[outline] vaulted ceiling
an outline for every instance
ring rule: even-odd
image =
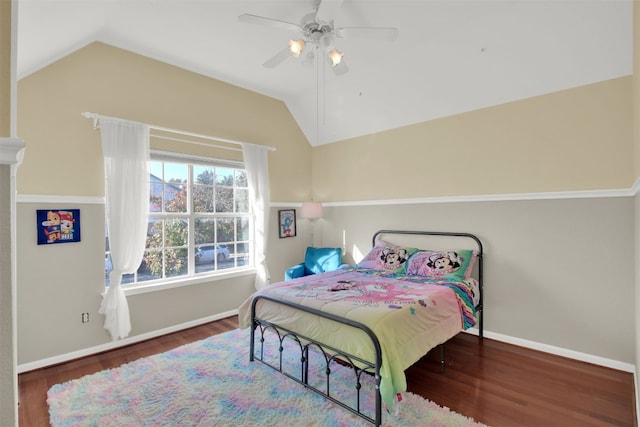
[[[298,24],[319,2],[313,0],[18,0],[18,79],[28,75],[94,41],[100,41],[282,100],[287,106],[312,145],[333,142],[507,102],[632,74],[632,0],[468,0],[322,0],[318,18],[327,23],[333,20],[335,27],[397,27],[400,36],[394,41],[381,41],[366,37],[336,38],[333,45],[344,53],[349,72],[336,76],[328,63],[289,58],[274,68],[264,68],[263,63],[287,46],[288,41],[301,36],[286,28],[242,22],[237,17],[246,13]]]

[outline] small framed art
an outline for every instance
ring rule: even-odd
[[[80,224],[80,209],[68,209],[60,210],[54,209],[52,210],[37,210],[36,214],[37,220],[37,225],[38,245],[75,242],[81,241]]]
[[[285,210],[278,210],[279,232],[279,237],[282,238],[292,237],[296,236],[296,214],[295,209],[289,209]]]

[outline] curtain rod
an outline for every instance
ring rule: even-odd
[[[119,120],[132,123],[136,123],[148,126],[150,129],[177,134],[215,141],[223,142],[232,144],[241,145],[246,144],[265,148],[271,151],[276,151],[276,147],[264,146],[246,142],[223,138],[216,137],[203,134],[155,125],[139,122],[113,117],[105,116],[89,112],[84,112],[80,114],[86,118],[92,119],[94,130],[99,127],[98,122],[100,118]],[[204,145],[216,148],[235,150],[237,150],[232,148],[199,143],[195,141],[190,141],[181,139],[165,137],[158,135],[150,135],[150,136],[159,138],[170,139],[182,142]]]

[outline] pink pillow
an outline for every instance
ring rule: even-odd
[[[408,275],[424,276],[433,279],[444,279],[460,281],[470,278],[472,273],[474,264],[477,257],[477,252],[467,249],[461,249],[457,250],[433,251],[429,250],[419,251],[411,256],[408,262],[406,271]]]
[[[406,270],[406,262],[417,249],[415,248],[398,246],[387,242],[383,240],[378,240],[375,245],[357,266],[361,268],[390,271],[396,273],[404,273]]]

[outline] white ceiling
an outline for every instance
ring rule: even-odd
[[[313,11],[313,0],[18,0],[18,79],[23,77],[94,41],[100,41],[279,99],[284,101],[312,145],[337,141],[511,101],[632,74],[632,0],[470,0],[386,0],[324,0],[321,11],[327,19],[332,17],[336,27],[389,26],[399,28],[399,38],[394,42],[379,42],[363,39],[338,39],[334,45],[343,51],[350,71],[342,76],[335,76],[328,65],[306,67],[298,60],[290,58],[274,69],[264,68],[261,64],[287,45],[288,40],[298,35],[281,29],[239,22],[238,15],[248,13],[298,23],[305,14]]]

